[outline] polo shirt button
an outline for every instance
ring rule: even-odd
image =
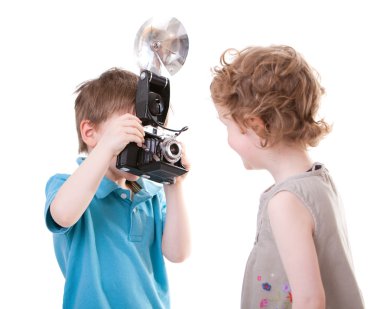
[[[127,194],[125,193],[121,193],[120,196],[122,199],[126,199],[127,198]]]

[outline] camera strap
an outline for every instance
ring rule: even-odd
[[[138,193],[142,188],[138,183],[134,181],[130,181],[126,180],[125,182],[126,186],[128,186],[131,190],[133,193],[134,194]]]

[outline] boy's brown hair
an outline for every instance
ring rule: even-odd
[[[319,82],[317,73],[310,67],[299,53],[289,46],[274,45],[267,47],[250,47],[240,51],[229,49],[223,53],[220,60],[222,66],[213,68],[214,77],[210,87],[212,98],[215,104],[227,110],[232,118],[236,121],[243,130],[249,127],[249,120],[256,116],[264,122],[264,130],[253,129],[263,140],[262,146],[272,145],[280,141],[300,145],[304,147],[317,145],[321,139],[330,131],[330,127],[323,119],[317,121],[315,118],[319,107],[320,97],[325,93]],[[231,63],[226,60],[230,55],[235,56]]]
[[[95,126],[107,120],[112,114],[120,112],[129,112],[131,113],[135,111],[135,102],[138,79],[137,75],[131,72],[117,68],[113,68],[101,74],[97,79],[90,80],[79,85],[75,93],[78,93],[75,103],[75,107],[76,125],[79,143],[79,152],[88,152],[87,146],[82,139],[80,129],[80,125],[83,120],[88,120]]]

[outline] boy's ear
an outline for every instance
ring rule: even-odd
[[[90,148],[94,148],[96,145],[97,141],[96,136],[96,132],[95,125],[89,120],[82,120],[80,124],[80,130],[82,139],[86,145]]]

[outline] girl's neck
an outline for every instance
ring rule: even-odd
[[[313,162],[308,153],[305,149],[299,147],[295,147],[283,145],[277,145],[272,148],[268,157],[266,169],[270,172],[276,183],[281,182],[292,176],[305,172],[312,166]]]

